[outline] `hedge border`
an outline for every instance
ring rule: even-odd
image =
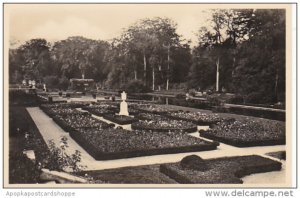
[[[208,144],[204,145],[192,145],[188,146],[170,147],[163,148],[149,149],[144,149],[119,152],[106,152],[108,153],[101,152],[97,152],[97,148],[96,148],[91,144],[88,143],[88,142],[82,134],[76,130],[74,132],[70,133],[70,136],[96,160],[107,160],[120,159],[136,157],[147,156],[166,154],[182,153],[191,152],[204,151],[213,150],[217,149],[217,145],[213,143],[203,140]]]
[[[231,145],[238,147],[246,147],[259,146],[263,146],[280,145],[284,145],[286,144],[286,140],[285,139],[271,140],[261,140],[251,141],[235,140],[222,137],[219,137],[209,133],[210,132],[202,131],[198,133],[201,135],[199,136],[206,138],[216,141]]]
[[[260,165],[256,165],[252,164],[248,166],[239,166],[242,168],[239,170],[235,170],[237,171],[233,172],[233,176],[237,178],[236,182],[237,184],[241,184],[244,182],[239,178],[241,178],[248,175],[258,173],[262,173],[274,171],[278,171],[282,169],[282,164],[279,162],[269,159],[273,162],[269,164]],[[170,164],[161,164],[160,167],[160,172],[168,176],[172,179],[173,179],[177,182],[183,184],[195,184],[195,182],[187,176],[179,173],[175,170],[171,168],[168,165]],[[208,159],[210,160],[223,159],[221,158],[215,158],[213,159]],[[242,156],[241,156],[239,157],[244,157]]]
[[[133,124],[131,123],[139,121],[138,119],[130,117],[131,116],[125,116],[128,118],[132,118],[129,120],[121,120],[112,116],[110,115],[112,114],[107,114],[103,115],[103,118],[118,124],[120,125]]]

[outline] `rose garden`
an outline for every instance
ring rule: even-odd
[[[199,18],[192,23],[177,21],[167,15],[144,18],[122,24],[116,33],[105,32],[105,28],[116,25],[106,17],[93,18],[99,22],[107,21],[101,30],[114,38],[106,39],[86,27],[82,29],[96,38],[86,38],[81,35],[69,35],[62,37],[61,31],[52,31],[61,37],[53,40],[42,36],[13,45],[11,37],[8,56],[9,70],[4,76],[8,76],[9,89],[3,93],[8,100],[4,116],[10,119],[7,123],[9,130],[4,132],[6,147],[9,184],[58,184],[65,183],[96,184],[208,184],[223,184],[273,186],[277,184],[287,184],[292,168],[291,135],[292,131],[287,130],[291,123],[287,114],[291,107],[288,101],[286,75],[288,73],[287,66],[286,9],[205,9],[200,6],[192,12]],[[181,27],[195,26],[195,33]],[[84,6],[80,9],[79,20],[88,12],[81,12]],[[135,5],[139,13],[143,13],[141,5]],[[116,17],[121,17],[113,11],[107,11]],[[182,30],[190,35],[183,35],[177,31]],[[54,9],[50,16],[57,15]],[[94,6],[99,8],[104,5],[99,4]],[[194,8],[200,5],[194,4],[190,6]],[[130,17],[135,15],[130,12]]]
[[[154,101],[127,99],[129,115],[120,115],[120,99],[117,94],[114,101],[99,93],[96,98],[87,93],[83,96],[70,97],[65,93],[61,94],[42,92],[27,93],[22,90],[11,91],[12,101],[17,101],[10,108],[10,145],[13,151],[10,152],[10,162],[11,166],[10,178],[12,182],[37,183],[136,183],[145,184],[149,183],[168,184],[215,184],[226,183],[241,184],[245,176],[257,173],[272,172],[284,172],[282,168],[285,158],[285,151],[284,147],[286,134],[284,121],[225,113],[220,113],[188,107],[162,104]],[[239,149],[249,149],[244,153],[238,153]],[[141,162],[139,158],[147,161]],[[262,151],[257,153],[257,148]],[[21,97],[23,103],[19,103]],[[121,176],[126,175],[127,179]]]

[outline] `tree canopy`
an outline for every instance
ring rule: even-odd
[[[211,18],[207,24],[199,29],[198,36],[199,40],[198,45],[191,49],[190,43],[177,33],[177,25],[172,19],[158,17],[141,19],[124,30],[121,35],[110,42],[99,40],[88,39],[80,36],[72,37],[51,44],[44,39],[31,39],[16,49],[9,49],[9,74],[10,83],[19,83],[24,79],[34,79],[42,83],[46,82],[62,88],[67,89],[67,81],[71,78],[92,78],[103,88],[118,88],[130,87],[136,84],[146,89],[159,90],[167,90],[173,88],[196,88],[204,91],[210,89],[216,91],[226,90],[243,96],[245,102],[253,102],[257,103],[285,101],[285,45],[286,41],[285,18],[285,10],[279,9],[220,9],[211,11]]]

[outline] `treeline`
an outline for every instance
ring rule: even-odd
[[[199,44],[191,50],[190,42],[185,40],[176,32],[177,24],[169,18],[156,18],[140,20],[123,31],[121,35],[110,42],[89,39],[81,37],[73,37],[50,44],[44,39],[33,39],[16,49],[10,49],[9,58],[9,71],[10,83],[20,83],[24,79],[34,79],[40,82],[57,88],[66,89],[70,78],[93,78],[101,88],[117,89],[129,86],[139,88],[138,91],[180,89],[195,89],[203,91],[208,90],[233,92],[241,96],[245,102],[266,103],[285,101],[285,24],[285,10],[275,9],[261,10],[246,9],[240,10],[212,10],[211,20],[200,29],[198,34]]]

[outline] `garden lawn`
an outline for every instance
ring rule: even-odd
[[[263,119],[253,119],[248,117],[240,119],[225,119],[219,122],[210,129],[206,131],[200,131],[200,136],[210,139],[218,141],[239,147],[260,146],[274,145],[278,145],[285,144],[285,122]]]
[[[165,133],[138,131],[129,131],[121,129],[115,129],[111,128],[107,129],[85,128],[79,128],[70,133],[70,136],[76,141],[92,156],[97,160],[105,160],[126,158],[144,156],[163,154],[178,153],[211,150],[216,150],[217,144],[193,137],[181,132],[169,132]]]
[[[281,163],[276,161],[259,156],[255,155],[247,156],[228,157],[205,160],[206,164],[209,168],[208,170],[202,172],[198,170],[183,168],[179,162],[178,163],[162,164],[160,167],[160,171],[165,174],[179,183],[186,184],[238,184],[244,182],[239,178],[255,173],[260,173],[273,171],[277,171],[281,170]]]

